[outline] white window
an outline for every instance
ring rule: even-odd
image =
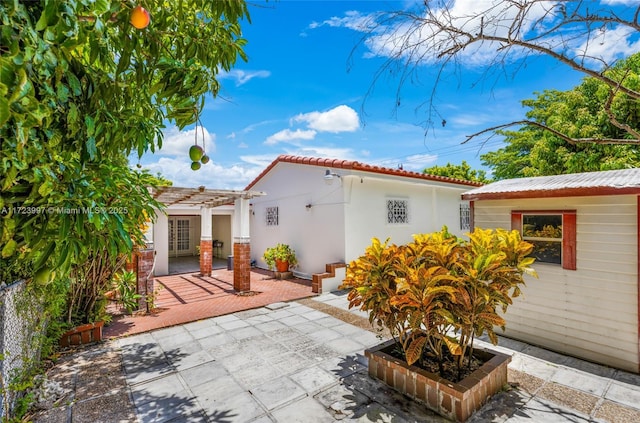
[[[266,225],[269,226],[278,226],[278,207],[276,206],[274,207],[267,207],[266,210]]]
[[[404,199],[387,199],[387,224],[409,224],[408,200]]]

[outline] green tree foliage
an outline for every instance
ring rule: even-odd
[[[526,125],[515,131],[502,131],[507,145],[499,150],[481,155],[482,163],[492,168],[494,177],[500,179],[618,169],[640,166],[640,146],[632,144],[568,143],[566,139],[535,125]],[[632,138],[629,133],[612,123],[611,115],[619,122],[623,122],[631,127],[640,127],[640,106],[636,100],[620,95],[612,97],[610,87],[598,80],[589,77],[576,87],[567,91],[546,90],[535,98],[523,101],[523,105],[531,109],[526,113],[529,120],[538,123],[575,139],[617,139]],[[640,84],[640,53],[616,64],[608,74],[615,78],[624,78],[626,84],[636,90]],[[610,111],[602,106],[610,101]]]
[[[486,183],[491,182],[486,176],[486,172],[482,170],[478,170],[472,169],[470,165],[464,159],[460,165],[456,165],[449,163],[444,166],[437,166],[437,165],[424,169],[422,173],[433,175],[454,178],[468,181]]]
[[[246,60],[240,23],[249,19],[246,3],[240,0],[213,1],[205,0],[162,1],[147,0],[142,3],[151,15],[151,24],[140,31],[129,23],[134,2],[109,0],[55,0],[27,1],[9,0],[0,3],[0,227],[1,271],[3,278],[32,277],[36,283],[46,285],[53,280],[75,290],[83,265],[98,255],[106,255],[111,265],[116,264],[143,239],[142,226],[160,205],[153,200],[148,188],[160,180],[146,173],[131,169],[127,159],[131,153],[139,155],[162,146],[162,129],[169,121],[182,128],[195,122],[208,94],[215,96],[219,92],[218,72],[230,70],[238,58]],[[95,310],[87,310],[81,320],[95,314]]]

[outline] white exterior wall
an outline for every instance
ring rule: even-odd
[[[405,244],[412,241],[414,234],[439,231],[445,224],[451,232],[461,236],[463,232],[460,228],[460,196],[468,187],[456,188],[430,181],[414,182],[392,177],[372,177],[365,174],[346,178],[345,195],[347,202],[345,223],[347,228],[346,245],[346,258],[347,263],[363,255],[366,247],[370,245],[373,236],[384,242],[388,237],[393,244]],[[387,224],[387,199],[408,199],[409,224]]]
[[[280,162],[257,182],[251,189],[265,192],[266,196],[252,199],[251,230],[251,255],[258,267],[267,268],[261,257],[265,249],[278,243],[287,243],[295,250],[299,262],[296,275],[310,278],[313,273],[324,273],[326,264],[338,262],[348,263],[362,255],[374,236],[384,241],[388,236],[396,244],[412,241],[412,234],[437,231],[446,224],[453,233],[461,234],[459,217],[460,195],[468,190],[468,186],[457,187],[434,181],[413,180],[394,176],[352,171],[345,169],[330,169],[341,176],[328,185],[324,179],[326,167]],[[392,198],[409,199],[410,223],[405,225],[387,225],[387,208],[386,200]],[[266,226],[266,208],[278,206],[279,226]]]
[[[533,265],[540,279],[527,278],[527,286],[523,288],[523,296],[516,298],[506,314],[506,335],[555,350],[637,373],[639,368],[638,345],[638,283],[637,196],[629,195],[517,200],[483,200],[474,202],[475,228],[511,228],[511,210],[576,210],[577,223],[576,248],[577,270],[565,270],[557,265],[539,263]]]
[[[296,271],[299,276],[310,278],[313,273],[321,273],[325,271],[325,264],[333,262],[341,262],[344,258],[344,199],[342,187],[343,181],[336,177],[330,186],[324,180],[325,168],[287,163],[282,162],[277,164],[268,174],[264,176],[253,186],[252,190],[263,191],[267,195],[252,199],[250,222],[251,238],[251,257],[259,268],[267,268],[262,256],[265,249],[279,243],[289,244],[296,252],[299,264]],[[277,226],[266,226],[266,207],[277,207],[279,221]],[[311,204],[310,209],[305,206]]]

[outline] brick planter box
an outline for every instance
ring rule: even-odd
[[[380,380],[401,393],[424,404],[433,411],[449,419],[459,422],[464,422],[476,411],[482,407],[492,395],[501,390],[507,383],[507,365],[511,360],[511,356],[488,350],[474,349],[474,355],[485,362],[480,368],[458,383],[453,383],[434,374],[414,366],[408,366],[406,362],[393,357],[384,351],[390,351],[395,343],[393,339],[365,351],[365,355],[368,359],[368,371],[370,376]]]
[[[87,324],[79,326],[68,331],[63,334],[59,342],[61,347],[67,347],[71,345],[77,345],[88,344],[94,342],[102,341],[102,331],[104,322],[97,322],[92,324]]]

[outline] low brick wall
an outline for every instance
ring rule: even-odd
[[[82,325],[66,332],[62,335],[59,343],[63,347],[67,347],[71,345],[82,345],[100,341],[102,340],[102,336],[103,322],[97,322],[95,323]]]
[[[464,422],[476,411],[482,407],[490,397],[502,389],[507,383],[507,365],[512,360],[510,356],[496,352],[483,350],[477,350],[473,353],[481,359],[487,360],[482,367],[458,383],[454,383],[414,366],[408,366],[406,362],[395,358],[383,351],[394,344],[396,340],[390,340],[373,348],[366,350],[365,354],[368,359],[368,370],[371,377],[381,380],[394,389],[412,398],[425,404],[428,408],[441,415],[458,422]]]

